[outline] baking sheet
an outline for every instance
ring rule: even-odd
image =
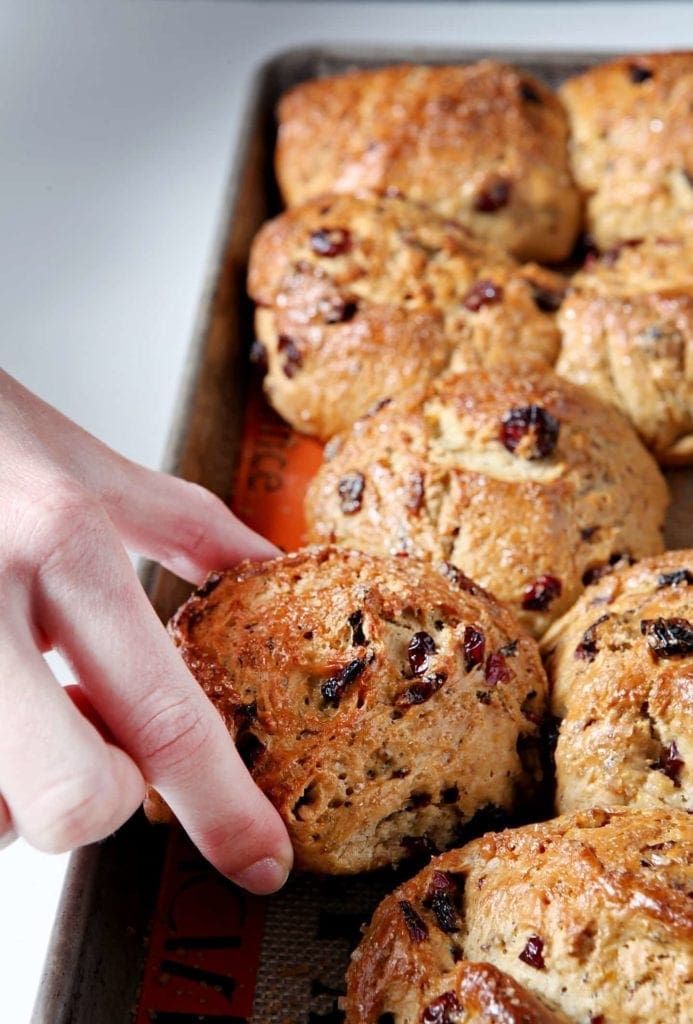
[[[72,856],[32,1024],[218,1024],[338,1024],[342,1017],[337,1004],[349,951],[375,903],[397,882],[393,871],[366,878],[326,880],[295,876],[278,896],[263,898],[247,896],[208,867],[183,834],[149,827],[139,814],[113,837]],[[318,443],[295,434],[265,406],[246,360],[252,334],[252,310],[244,289],[249,245],[261,223],[280,209],[272,172],[275,103],[282,91],[305,78],[397,61],[468,62],[487,55],[507,59],[554,86],[586,66],[608,58],[604,55],[371,49],[358,51],[321,47],[280,54],[259,71],[250,100],[242,141],[230,182],[216,249],[165,469],[209,487],[230,503],[244,519],[288,550],[301,544],[301,496],[322,455]],[[675,498],[667,529],[668,547],[693,546],[693,473],[678,471],[668,474]],[[159,615],[165,620],[185,597],[188,587],[156,566],[147,566],[142,579]]]

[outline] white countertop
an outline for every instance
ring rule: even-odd
[[[286,48],[318,42],[357,42],[489,48],[638,50],[693,46],[693,5],[686,3],[419,3],[235,2],[200,0],[4,0],[0,6],[0,293],[3,327],[0,337],[0,365],[123,454],[155,467],[160,462],[210,252],[233,149],[252,73],[264,57]],[[67,858],[42,856],[19,843],[0,854],[0,1022],[22,1024],[29,1018]]]

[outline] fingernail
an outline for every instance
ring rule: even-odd
[[[281,888],[287,880],[289,873],[289,868],[274,858],[264,858],[255,862],[248,867],[231,876],[231,880],[243,888],[255,894],[269,894]]]

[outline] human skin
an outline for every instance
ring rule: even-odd
[[[279,815],[250,778],[220,718],[184,664],[141,588],[125,548],[150,557],[189,582],[200,583],[210,570],[228,567],[245,558],[261,560],[275,556],[278,550],[235,518],[218,498],[197,485],[144,468],[118,455],[0,371],[0,692],[0,846],[20,835],[40,851],[61,852],[104,838],[128,818],[142,801],[147,782],[160,792],[203,855],[222,872],[253,892],[270,892],[283,885],[292,863],[291,845]],[[78,685],[63,689],[52,675],[41,653],[55,648],[71,666]]]

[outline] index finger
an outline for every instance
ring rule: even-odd
[[[44,563],[38,579],[37,608],[40,625],[70,662],[90,701],[120,745],[133,758],[147,780],[160,792],[199,849],[219,870],[253,891],[269,892],[283,884],[292,863],[291,841],[277,812],[253,782],[216,710],[189,672],[147,600],[107,517],[91,508],[80,523],[79,509],[71,518],[71,531],[53,556]]]
[[[199,584],[210,571],[228,568],[246,558],[261,561],[276,557],[280,552],[274,545],[238,519],[218,497],[200,485],[137,465],[105,448],[102,457],[89,468],[89,486],[99,494],[112,521],[128,546],[154,560],[188,581]]]

